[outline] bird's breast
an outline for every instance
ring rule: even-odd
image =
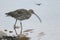
[[[29,19],[31,16],[31,14],[23,14],[25,15],[21,14],[22,15],[19,14],[16,18],[16,19],[21,20]]]

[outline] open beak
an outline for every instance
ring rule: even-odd
[[[34,13],[34,15],[38,18],[40,22],[42,22],[40,18],[37,14]]]

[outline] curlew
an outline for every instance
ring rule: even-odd
[[[29,19],[32,15],[33,13],[40,21],[41,23],[41,21],[40,17],[36,14],[35,13],[32,9],[27,10],[25,9],[17,9],[17,10],[6,13],[7,16],[10,16],[16,19],[14,26],[14,30],[15,30],[17,36],[17,33],[15,29],[15,26],[17,22],[17,20],[20,20],[21,30],[21,32],[20,32],[22,35],[22,21],[25,20]]]

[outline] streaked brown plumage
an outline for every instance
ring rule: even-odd
[[[41,20],[40,18],[37,14],[36,15],[32,9],[27,10],[25,9],[19,9],[11,12],[6,13],[7,16],[10,16],[15,18],[16,20],[15,24],[14,25],[14,30],[15,28],[15,27],[17,20],[20,20],[21,27],[21,34],[22,32],[22,21],[21,23],[22,20],[26,20],[30,18],[32,15],[33,13],[40,21],[41,23]],[[14,31],[16,32],[16,30]],[[16,33],[16,34],[17,34],[18,33]]]
[[[29,11],[25,9],[20,9],[16,10],[12,12],[7,13],[6,12],[7,16],[11,16],[17,19],[18,20],[22,20],[29,19],[31,16],[31,12],[27,12]]]

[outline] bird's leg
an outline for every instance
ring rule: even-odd
[[[16,20],[14,25],[14,29],[17,36],[16,26],[17,20],[17,19]]]
[[[20,20],[21,29],[20,34],[22,34],[22,22]]]

